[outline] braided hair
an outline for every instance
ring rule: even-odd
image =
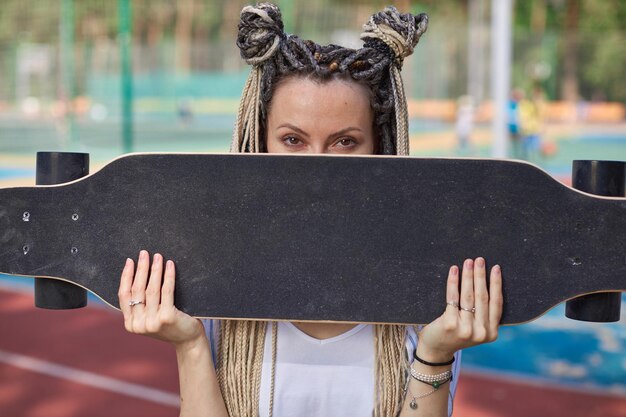
[[[420,37],[427,30],[428,18],[424,13],[417,16],[399,13],[395,7],[389,7],[371,16],[363,28],[361,36],[365,46],[357,50],[334,45],[321,45],[284,33],[279,7],[268,3],[261,3],[254,6],[245,6],[241,13],[237,42],[242,57],[252,68],[242,94],[230,152],[243,153],[265,152],[265,125],[273,94],[278,85],[289,77],[304,77],[322,82],[337,78],[348,78],[369,88],[371,105],[374,115],[374,131],[380,143],[376,147],[381,154],[409,155],[407,104],[400,72],[404,59],[411,54]],[[258,417],[261,374],[267,322],[225,320],[220,327],[220,341],[217,354],[217,374],[223,398],[230,416]],[[400,413],[406,393],[409,364],[405,349],[406,326],[377,325],[375,342],[376,356],[375,408],[374,417],[395,417]],[[276,343],[276,326],[272,326],[272,344]]]
[[[356,82],[366,85],[371,92],[371,105],[374,115],[374,130],[380,142],[378,148],[380,153],[406,155],[409,151],[407,104],[400,72],[404,59],[412,53],[421,35],[427,30],[428,18],[426,14],[415,15],[399,13],[397,9],[391,6],[371,16],[363,28],[364,47],[356,50],[335,45],[321,45],[284,33],[280,10],[276,5],[261,2],[255,6],[247,6],[242,9],[237,42],[243,59],[253,67],[244,88],[236,121],[231,148],[232,152],[260,152],[265,150],[265,123],[275,86],[287,77],[300,76],[323,81],[338,77],[349,77]]]

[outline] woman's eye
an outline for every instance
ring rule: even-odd
[[[292,136],[288,136],[283,138],[283,141],[285,144],[295,146],[293,145],[298,145],[302,142],[296,137]]]
[[[352,146],[356,144],[356,142],[354,139],[350,138],[341,138],[337,143],[339,146],[344,147],[348,147]]]

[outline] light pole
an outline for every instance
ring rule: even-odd
[[[511,84],[512,36],[512,16],[513,0],[492,0],[491,5],[492,18],[491,23],[492,69],[491,84],[493,108],[492,141],[492,156],[496,158],[506,158],[508,154],[508,139],[507,110]]]

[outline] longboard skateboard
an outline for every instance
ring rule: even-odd
[[[566,187],[532,164],[503,160],[457,159],[423,159],[411,157],[194,154],[135,154],[118,158],[96,173],[64,185],[0,189],[0,272],[15,275],[56,278],[84,287],[117,309],[120,271],[127,257],[134,257],[141,248],[177,262],[176,306],[196,317],[384,323],[428,323],[443,313],[448,267],[471,257],[483,256],[489,265],[500,264],[503,272],[504,309],[501,324],[516,324],[533,320],[561,302],[583,294],[626,290],[626,199],[594,196]]]

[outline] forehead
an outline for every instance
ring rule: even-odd
[[[320,82],[304,78],[298,78],[292,77],[279,84],[274,92],[268,116],[271,122],[312,123],[324,122],[344,125],[351,124],[371,124],[373,116],[370,104],[370,94],[367,87],[358,83],[346,80],[334,79],[328,81]]]

